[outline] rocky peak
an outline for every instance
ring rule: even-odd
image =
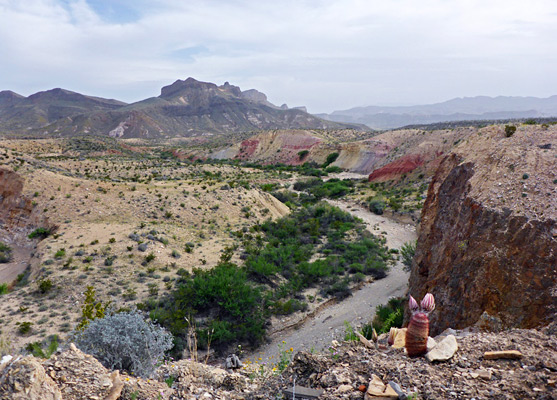
[[[267,96],[263,93],[258,91],[255,89],[248,89],[250,90],[243,91],[241,94],[242,97],[248,100],[260,103],[267,104],[268,102]]]
[[[218,87],[220,89],[233,95],[234,96],[239,98],[242,97],[242,92],[240,88],[238,86],[230,85],[229,82],[225,82],[224,85]]]
[[[159,97],[167,99],[183,96],[188,96],[196,94],[203,92],[215,91],[216,92],[218,88],[215,84],[208,82],[202,82],[190,77],[185,80],[176,80],[172,85],[164,86],[161,90],[161,94]]]

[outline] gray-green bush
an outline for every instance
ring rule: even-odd
[[[149,320],[145,320],[142,314],[137,311],[130,311],[111,315],[91,321],[83,331],[74,333],[74,340],[77,347],[98,359],[108,369],[122,369],[142,377],[149,377],[154,371],[157,365],[162,359],[164,355],[173,345],[173,336],[163,328]]]

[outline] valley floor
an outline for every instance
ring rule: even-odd
[[[392,297],[404,296],[407,289],[408,273],[403,270],[403,265],[399,260],[390,270],[386,278],[364,285],[361,289],[356,291],[348,298],[323,310],[314,317],[309,319],[296,329],[282,329],[270,335],[271,341],[246,357],[247,359],[275,364],[280,354],[279,346],[284,349],[294,348],[294,352],[302,350],[306,351],[327,349],[332,340],[343,340],[346,328],[345,322],[349,323],[355,328],[371,321],[378,305],[385,304]],[[340,208],[363,220],[368,230],[376,235],[382,234],[386,239],[388,248],[398,249],[406,242],[416,240],[416,231],[414,226],[400,223],[382,216],[375,215],[362,207],[345,201],[327,200],[331,204]]]

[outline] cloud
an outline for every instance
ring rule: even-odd
[[[189,76],[217,83],[228,81],[245,89],[256,88],[266,93],[273,102],[307,106],[314,112],[352,107],[357,105],[432,102],[465,95],[529,95],[548,96],[557,92],[557,79],[554,75],[557,4],[551,0],[520,1],[438,0],[404,0],[382,1],[340,0],[228,1],[206,0],[175,1],[115,0],[110,2],[77,0],[0,0],[0,87],[26,94],[55,87],[62,87],[90,94],[132,101],[158,94],[161,86]]]

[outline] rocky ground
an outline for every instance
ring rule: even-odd
[[[31,400],[62,399],[66,400],[99,399],[286,399],[284,391],[295,386],[298,393],[304,388],[321,389],[322,393],[318,398],[323,400],[344,399],[373,399],[388,398],[364,394],[374,374],[376,382],[391,383],[400,393],[391,398],[436,399],[557,399],[557,324],[553,324],[540,330],[513,330],[496,333],[487,333],[464,331],[451,331],[457,338],[458,349],[452,358],[445,362],[429,362],[423,357],[409,358],[402,349],[389,348],[380,337],[378,349],[370,348],[359,342],[333,343],[334,349],[331,353],[314,354],[307,352],[297,352],[288,367],[281,373],[246,365],[235,372],[187,360],[163,363],[152,380],[128,376],[125,372],[108,371],[94,358],[81,352],[72,345],[47,360],[42,360],[29,356],[5,362],[0,367],[0,399],[26,399]],[[486,359],[485,351],[518,350],[522,356],[518,359]]]

